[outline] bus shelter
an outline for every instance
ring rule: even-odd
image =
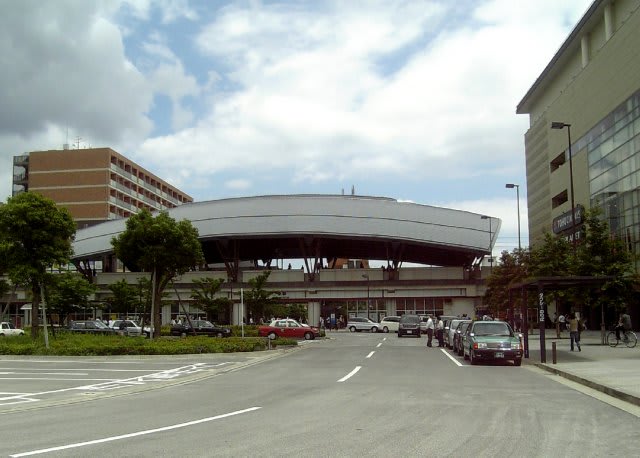
[[[529,278],[521,282],[514,284],[509,287],[510,308],[513,309],[513,298],[519,294],[521,298],[520,307],[521,316],[523,317],[524,357],[529,359],[529,341],[528,337],[529,327],[529,323],[527,311],[529,294],[533,293],[537,295],[535,320],[539,329],[541,363],[546,363],[546,352],[545,319],[547,315],[547,303],[545,299],[546,292],[562,290],[579,287],[582,288],[601,288],[603,284],[616,278],[612,276],[551,276],[549,277],[537,277]],[[604,333],[604,328],[600,330]]]

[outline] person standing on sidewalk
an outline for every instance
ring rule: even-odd
[[[426,324],[427,330],[427,334],[428,338],[427,345],[428,347],[432,347],[432,341],[434,330],[434,323],[431,316],[429,315],[428,314],[427,326]]]
[[[436,335],[438,342],[438,346],[440,347],[444,347],[444,324],[441,318],[439,316],[435,319],[437,320],[436,325]]]
[[[569,320],[570,342],[571,351],[574,351],[574,341],[576,345],[579,352],[581,351],[580,340],[580,325],[579,321],[574,313],[572,313]]]

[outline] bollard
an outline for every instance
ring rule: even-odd
[[[557,363],[556,343],[554,340],[552,343],[552,363],[555,364]]]

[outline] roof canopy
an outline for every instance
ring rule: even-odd
[[[470,265],[477,259],[490,253],[502,224],[500,219],[469,212],[399,201],[390,198],[343,195],[280,195],[224,199],[187,204],[168,210],[169,215],[176,220],[189,220],[198,231],[207,263],[223,262],[233,257],[237,260],[257,260],[315,258],[349,258],[376,260],[393,260],[431,265],[450,266]],[[101,255],[113,253],[111,239],[125,230],[125,220],[114,220],[77,231],[74,246],[74,260],[98,259]]]

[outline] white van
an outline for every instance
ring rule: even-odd
[[[380,328],[384,333],[393,332],[397,332],[398,330],[400,318],[399,316],[385,316],[380,322]]]

